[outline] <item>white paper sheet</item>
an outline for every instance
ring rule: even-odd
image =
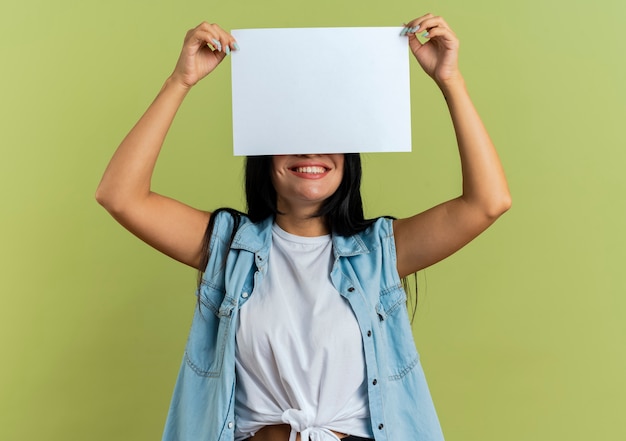
[[[232,94],[234,155],[248,155],[411,151],[411,135],[408,39],[400,36],[401,27],[385,28],[310,28],[233,30],[232,34],[237,40],[240,50],[232,52]]]

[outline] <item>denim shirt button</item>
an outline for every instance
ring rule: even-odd
[[[348,290],[348,292],[352,292],[356,289],[353,287],[349,287]]]
[[[372,336],[372,331],[370,330],[367,331],[367,336],[370,337]]]
[[[384,424],[380,423],[382,424],[379,424],[378,429],[381,430],[384,428]]]
[[[241,298],[245,298],[244,299],[249,297],[249,293],[247,292],[243,292],[241,296],[243,297]]]
[[[373,385],[377,385],[377,379],[374,379],[372,382]]]
[[[228,424],[228,428],[231,429],[233,428],[233,422],[229,422]]]

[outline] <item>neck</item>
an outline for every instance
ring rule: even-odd
[[[324,219],[320,217],[297,217],[286,214],[279,215],[276,216],[276,222],[280,228],[289,233],[292,234],[305,237],[314,237],[321,236],[331,233]]]

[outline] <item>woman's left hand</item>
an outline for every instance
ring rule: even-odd
[[[459,40],[443,18],[431,14],[427,14],[408,22],[400,35],[408,35],[410,49],[425,72],[435,80],[440,87],[449,82],[461,77],[458,66]],[[428,39],[424,44],[419,41],[416,34]]]

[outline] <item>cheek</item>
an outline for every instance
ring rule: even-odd
[[[342,155],[339,155],[335,160],[335,164],[338,171],[338,174],[337,172],[339,182],[341,182],[344,176],[345,170],[345,162],[344,158],[346,158]]]
[[[332,185],[332,191],[331,191],[333,194],[338,190],[341,185],[343,177],[343,174],[337,174]]]
[[[337,186],[338,188],[344,178],[345,170],[343,158],[343,156],[340,161],[337,162],[337,168],[339,172],[337,174]]]
[[[271,182],[274,188],[276,188],[277,184],[281,181],[280,180],[282,174],[280,162],[275,156],[272,161],[272,166],[270,170],[270,174]]]
[[[270,170],[270,174],[272,178],[272,180],[274,180],[278,169],[279,171],[280,167],[279,161],[277,157],[272,157],[271,165]]]

